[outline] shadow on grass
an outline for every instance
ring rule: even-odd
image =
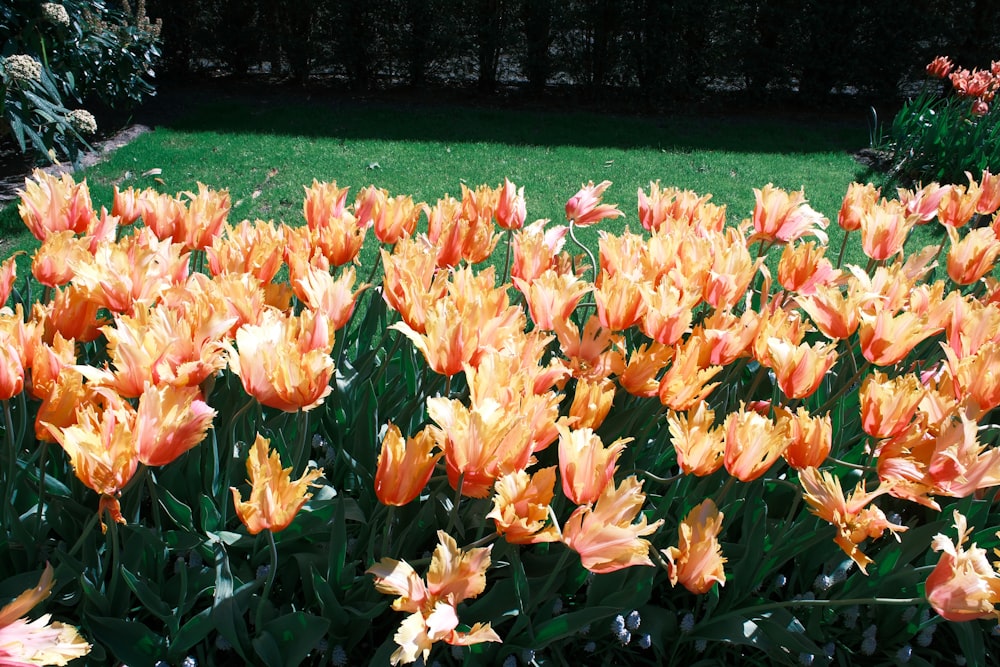
[[[188,132],[251,133],[340,138],[345,140],[368,139],[454,143],[495,143],[511,145],[604,147],[682,151],[708,150],[738,152],[774,153],[852,152],[868,144],[865,114],[859,111],[857,120],[822,120],[765,116],[652,116],[614,115],[587,112],[496,109],[429,102],[354,100],[328,94],[308,100],[301,92],[284,95],[269,90],[255,95],[244,92],[201,95],[194,91],[170,91],[185,111],[164,123],[174,130]]]

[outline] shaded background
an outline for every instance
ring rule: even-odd
[[[1000,59],[1000,2],[985,0],[875,0],[836,2],[821,0],[714,1],[710,0],[208,0],[147,0],[149,16],[163,18],[163,78],[169,82],[203,76],[262,79],[339,88],[353,92],[458,89],[477,96],[516,96],[538,101],[572,100],[627,110],[663,111],[701,109],[740,112],[780,107],[816,111],[877,107],[891,113],[922,79],[924,64],[943,53],[964,67],[989,67],[991,60]]]

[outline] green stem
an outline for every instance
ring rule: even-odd
[[[845,231],[839,253],[838,260],[836,268],[840,269],[842,266],[847,244],[850,231]]]
[[[596,284],[599,271],[599,266],[592,252],[582,243],[578,239],[575,234],[575,222],[571,219],[568,232],[571,239],[578,247],[584,251],[591,261],[591,266],[593,281]]]
[[[386,528],[383,537],[381,554],[384,558],[389,552],[389,548],[393,525],[396,517],[396,506],[389,506],[388,509],[386,521]]]
[[[11,526],[10,514],[13,509],[15,490],[14,476],[17,465],[17,457],[18,447],[15,440],[14,427],[9,400],[3,400],[4,425],[8,443],[8,463],[5,478],[6,490],[3,510],[4,526]]]
[[[308,426],[309,412],[299,408],[297,415],[297,428],[298,432],[293,457],[294,474],[297,478],[302,475],[307,467],[309,458],[308,437]]]
[[[462,495],[462,491],[464,480],[464,470],[459,476],[456,487],[453,505],[449,516],[449,520],[445,532],[450,535],[452,530],[455,525],[457,520],[458,510]]]
[[[768,603],[738,610],[712,617],[708,622],[710,624],[729,617],[754,618],[764,612],[776,609],[800,607],[840,607],[870,605],[910,606],[925,603],[926,599],[922,597],[908,598],[866,598],[798,600],[791,600]]]
[[[265,602],[269,601],[270,594],[273,586],[277,568],[277,549],[272,530],[268,529],[266,531],[268,542],[270,558],[270,566],[266,580],[264,589],[262,593],[255,617],[255,630],[259,633],[263,623],[263,619]]]
[[[95,512],[91,516],[83,530],[82,530],[78,539],[68,553],[69,556],[74,556],[82,546],[85,539],[95,527],[100,518],[99,514]]]
[[[48,441],[41,441],[40,446],[39,471],[39,483],[37,503],[37,515],[36,538],[41,539],[41,534],[44,510],[44,489],[46,474],[46,465]]]
[[[868,369],[872,363],[867,360],[848,381],[842,384],[834,394],[827,399],[827,401],[813,414],[823,414],[828,411],[839,398],[853,387],[855,384]]]
[[[506,248],[501,279],[500,284],[502,285],[506,284],[509,275],[510,267],[510,260],[512,240],[512,230],[508,229],[506,231]]]

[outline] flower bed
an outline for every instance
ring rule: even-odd
[[[871,259],[865,268],[827,258],[826,220],[798,193],[763,187],[751,217],[736,224],[706,196],[653,184],[639,195],[639,231],[601,237],[598,256],[576,243],[575,229],[623,214],[602,200],[610,182],[586,185],[566,204],[567,225],[527,221],[523,192],[508,181],[427,204],[367,186],[348,205],[348,189],[317,181],[305,190],[303,227],[249,220],[230,225],[228,193],[207,189],[175,195],[117,189],[111,211],[95,212],[85,183],[38,173],[26,182],[19,213],[41,244],[21,289],[10,257],[0,272],[0,395],[4,408],[2,563],[5,590],[24,590],[50,562],[55,574],[46,610],[78,626],[98,662],[295,665],[433,661],[499,664],[695,662],[700,659],[819,664],[865,656],[904,661],[996,656],[987,619],[996,619],[1000,582],[987,550],[997,545],[994,488],[1000,481],[994,410],[1000,403],[1000,284],[990,275],[1000,250],[1000,180],[988,172],[968,188],[932,185],[886,201],[873,186],[851,185],[836,221]],[[912,226],[936,221],[948,230],[941,247],[905,248]],[[371,233],[381,246],[381,264],[357,267],[358,251]],[[1,620],[9,624],[45,596],[38,595]]]

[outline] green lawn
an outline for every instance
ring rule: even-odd
[[[352,186],[352,193],[368,183],[432,203],[447,192],[458,197],[461,183],[499,185],[505,176],[525,188],[529,221],[539,218],[562,219],[564,202],[586,181],[613,180],[604,200],[619,204],[626,217],[596,226],[611,231],[638,227],[636,190],[658,179],[663,184],[713,194],[713,202],[727,205],[732,224],[749,216],[753,206],[753,189],[771,182],[786,189],[804,188],[812,206],[834,220],[847,185],[863,173],[849,153],[868,142],[862,113],[855,123],[762,119],[693,118],[649,118],[572,113],[347,104],[288,103],[270,98],[261,102],[241,99],[204,104],[181,120],[159,128],[118,150],[106,161],[77,175],[88,180],[96,206],[110,206],[113,185],[157,188],[170,194],[195,188],[198,181],[215,188],[229,188],[233,204],[230,221],[261,218],[300,224],[303,188],[315,178]],[[3,246],[4,257],[21,248],[32,252],[36,242],[24,233],[14,205],[0,212],[0,230],[11,243]],[[596,244],[597,228],[582,232],[584,242]],[[142,173],[159,168],[162,185]],[[839,246],[839,234],[831,234],[831,247]],[[852,260],[862,263],[859,247]]]

